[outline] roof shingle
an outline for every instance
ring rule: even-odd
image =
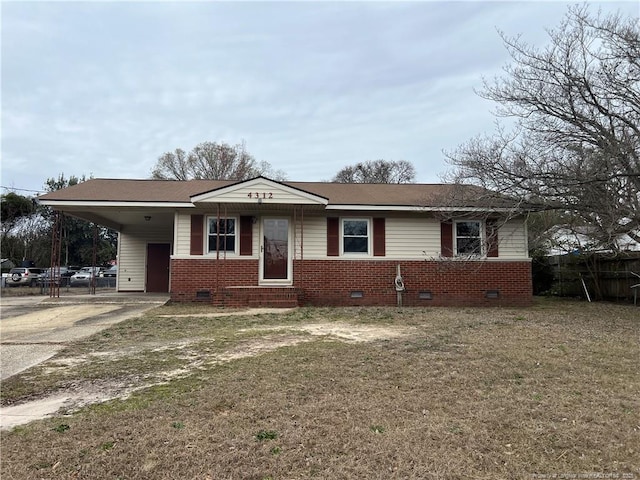
[[[514,207],[518,202],[500,196],[482,188],[470,185],[434,184],[355,184],[320,182],[287,182],[282,183],[288,186],[327,198],[330,205],[358,205],[448,207]],[[179,181],[173,180],[110,179],[91,179],[79,184],[38,197],[49,202],[128,202],[191,203],[191,197],[237,183],[236,181],[202,180]]]

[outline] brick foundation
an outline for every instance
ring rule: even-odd
[[[171,263],[171,300],[190,302],[199,301],[222,306],[293,306],[297,305],[340,306],[370,306],[397,305],[397,294],[393,284],[399,263],[406,290],[401,297],[404,306],[526,306],[532,303],[531,263],[527,261],[481,261],[473,262],[365,260],[294,260],[294,287],[259,287],[258,282],[258,259],[229,259],[216,261],[212,259],[173,259]]]
[[[294,283],[305,292],[304,303],[310,305],[396,305],[397,293],[394,286],[397,264],[401,265],[401,272],[406,290],[401,297],[404,306],[524,306],[532,304],[531,262],[496,262],[488,261],[468,262],[406,261],[306,261],[294,270],[297,274]],[[497,291],[498,298],[486,298],[489,291]],[[362,292],[362,298],[351,298],[351,292]]]

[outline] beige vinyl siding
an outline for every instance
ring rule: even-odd
[[[190,257],[191,227],[191,214],[203,215],[203,229],[206,229],[206,218],[209,216],[214,216],[218,213],[214,211],[192,211],[186,212],[180,212],[176,214],[175,225],[176,225],[174,257]],[[253,227],[252,246],[253,254],[250,256],[237,256],[237,258],[257,258],[260,238],[259,236],[260,226],[257,220]],[[230,218],[236,218],[238,222],[237,226],[236,239],[239,249],[239,243],[240,239],[239,232],[239,223],[241,214],[236,211],[228,211],[226,215]],[[206,230],[203,235],[205,244],[204,247],[205,257],[210,256],[215,256],[215,252],[211,253],[207,253],[207,244],[208,238]],[[227,252],[228,255],[236,255]],[[199,259],[203,256],[197,256]],[[284,217],[289,217],[285,214]]]
[[[174,256],[190,255],[190,241],[191,213],[183,213],[179,212],[175,214],[175,228],[174,251]]]
[[[326,217],[319,217],[305,216],[303,220],[304,230],[304,240],[302,236],[302,224],[299,217],[296,221],[295,241],[296,247],[295,258],[300,258],[301,252],[300,247],[303,240],[304,244],[304,258],[326,258]],[[191,215],[195,212],[176,213],[176,232],[174,257],[190,257],[190,241]],[[243,256],[239,258],[256,258],[259,252],[260,240],[260,232],[262,217],[257,217],[256,222],[253,226],[252,256]],[[283,212],[279,215],[293,223],[293,216]],[[265,216],[270,217],[279,216],[278,212],[270,212]],[[228,216],[241,217],[237,212],[228,212]],[[205,212],[197,212],[205,216],[212,214]]]
[[[303,259],[322,259],[326,258],[326,252],[327,248],[326,239],[326,217],[310,216],[305,216],[302,222],[297,218],[295,238],[295,259],[301,259],[301,245],[304,249]],[[301,232],[304,226],[304,233]]]
[[[118,279],[118,291],[145,291],[146,287],[146,269],[147,247],[147,243],[166,243],[170,244],[173,242],[171,229],[161,229],[163,228],[152,229],[142,225],[124,228],[119,234]]]
[[[385,223],[386,247],[386,258],[423,259],[433,258],[440,256],[440,222],[434,218],[416,217],[411,218],[387,218]]]
[[[386,257],[374,257],[380,259],[386,258],[407,259],[425,259],[429,257],[437,257],[440,252],[440,223],[435,219],[416,216],[412,218],[386,218],[385,225],[386,249]],[[326,231],[326,217],[304,217],[304,259],[339,259],[345,257],[327,257]],[[301,231],[298,223],[296,230],[296,258],[300,258]],[[351,212],[347,215],[341,215],[340,218],[347,217],[370,218],[382,216],[378,214],[372,215]],[[371,256],[360,257],[366,259],[375,258]]]
[[[513,219],[500,226],[498,234],[498,239],[499,258],[508,259],[520,259],[528,257],[527,241],[525,224],[523,219]]]
[[[407,259],[431,259],[440,257],[440,221],[435,218],[416,215],[405,217],[394,214],[385,220],[386,256],[376,258]],[[339,259],[344,257],[326,257],[326,216],[307,214],[301,223],[299,216],[296,220],[295,241],[295,258],[301,258],[301,246],[303,241],[304,259]],[[512,259],[527,258],[525,223],[520,219],[514,219],[501,226],[499,233],[499,258]],[[176,213],[176,232],[174,256],[189,256],[190,248],[190,216],[194,211]],[[253,230],[253,258],[258,257],[261,219],[259,216]],[[372,215],[359,215],[362,219],[383,216],[377,213]],[[289,218],[293,224],[293,216],[282,212],[282,216]],[[339,217],[352,217],[357,214],[350,212]],[[240,217],[238,212],[228,212],[229,216]],[[279,216],[275,211],[267,216]],[[206,216],[211,213],[199,212]]]
[[[238,188],[232,189],[222,194],[214,192],[211,197],[211,202],[230,203],[234,203],[259,204],[267,208],[271,205],[278,205],[285,204],[289,205],[304,204],[318,204],[317,200],[312,200],[294,190],[279,187],[269,182],[263,182],[259,181],[250,185],[244,185]],[[204,204],[208,200],[203,200]]]

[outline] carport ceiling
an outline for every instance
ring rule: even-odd
[[[60,210],[65,214],[104,226],[119,231],[128,226],[139,225],[143,225],[147,227],[155,227],[172,228],[174,219],[174,209],[168,209],[149,208],[139,207],[125,207],[121,208],[105,207],[94,207],[90,210],[80,207],[67,207]]]

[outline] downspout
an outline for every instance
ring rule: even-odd
[[[226,246],[227,240],[227,232],[228,218],[227,205],[225,202],[224,209],[224,217],[223,217],[225,221],[224,228],[224,245],[225,249],[223,251],[223,260],[225,260],[225,262],[227,257],[226,254],[227,250]],[[226,265],[226,262],[223,263]],[[235,226],[234,224],[234,228],[235,230]]]
[[[304,288],[304,230],[304,208],[305,207],[301,206],[301,246],[300,250],[301,254],[300,263],[300,277],[301,281],[300,281],[302,289],[302,302],[304,302],[305,293]]]
[[[228,287],[228,279],[226,270],[227,268],[227,263],[226,261],[227,257],[226,253],[227,251],[226,246],[227,248],[227,231],[228,219],[227,204],[225,203],[223,208],[224,216],[223,214],[224,226],[224,234],[223,236],[224,248],[222,256],[222,277],[225,282],[224,288]],[[220,228],[220,223],[217,227]],[[234,227],[235,230],[235,224]]]
[[[90,294],[95,295],[96,293],[96,272],[97,254],[98,232],[98,227],[95,222],[93,225],[93,241],[92,264],[92,270],[90,278]]]
[[[218,231],[220,223],[220,205],[221,204],[217,203],[216,226],[216,266],[215,270],[216,270],[215,286],[217,291],[219,285],[219,238]]]
[[[51,254],[51,262],[48,281],[49,295],[51,298],[60,296],[60,285],[62,282],[60,264],[62,239],[61,238],[63,215],[60,211],[54,210],[54,225],[52,231]]]
[[[302,285],[304,277],[304,270],[303,266],[304,262],[304,209],[302,205],[300,205],[300,231],[301,229],[300,238],[300,257],[298,277],[300,280],[300,285]],[[294,258],[295,260],[296,245],[297,217],[297,205],[294,209]],[[296,275],[294,270],[294,280]]]

